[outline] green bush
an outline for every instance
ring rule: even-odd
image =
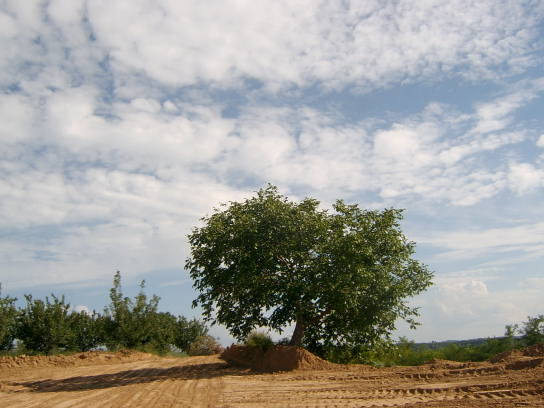
[[[189,346],[188,351],[189,356],[193,356],[210,355],[220,353],[222,350],[222,348],[215,338],[209,335],[198,336]]]
[[[0,351],[8,351],[12,349],[15,336],[16,324],[17,310],[14,304],[16,298],[7,297],[7,296],[5,297],[0,297]],[[0,286],[0,296],[1,294],[1,284]]]
[[[499,353],[522,346],[514,337],[508,336],[497,338],[490,338],[478,344],[449,343],[440,345],[438,348],[432,348],[428,346],[417,346],[412,342],[403,339],[398,343],[395,354],[397,355],[391,356],[390,363],[397,365],[420,365],[435,359],[442,359],[461,362],[474,361],[484,361]]]
[[[170,313],[164,312],[156,312],[150,316],[152,330],[152,334],[149,340],[149,343],[154,351],[156,353],[163,355],[171,351],[174,341],[176,322],[176,317]]]
[[[436,359],[441,359],[461,362],[472,361],[484,361],[497,354],[515,348],[523,347],[524,343],[513,335],[512,327],[507,327],[506,336],[499,338],[490,338],[480,343],[473,344],[455,343],[441,343],[425,345],[417,345],[412,341],[402,338],[395,344],[386,344],[376,345],[372,348],[363,346],[355,347],[330,347],[315,350],[317,354],[326,359],[337,363],[368,364],[379,366],[390,366],[394,365],[415,366],[423,364]]]
[[[198,337],[207,335],[208,330],[204,323],[196,319],[189,320],[182,316],[178,316],[177,320],[174,327],[173,338],[173,345],[183,352],[188,352],[190,346]]]
[[[25,295],[26,305],[22,310],[15,307],[15,298],[0,296],[0,353],[11,352],[15,339],[20,340],[14,353],[49,354],[58,352],[87,351],[104,345],[110,350],[132,349],[161,354],[165,354],[174,351],[186,353],[193,342],[193,353],[213,354],[221,347],[216,343],[208,341],[211,352],[206,352],[205,341],[198,338],[206,335],[208,330],[204,323],[196,319],[189,320],[184,317],[158,311],[159,298],[155,295],[150,298],[144,293],[145,281],[140,284],[141,291],[132,299],[124,296],[121,290],[121,275],[118,271],[114,277],[113,286],[110,290],[111,303],[104,309],[104,314],[97,313],[69,312],[70,305],[61,297],[52,296],[43,300],[33,299],[31,295]]]
[[[314,344],[307,348],[308,350],[322,358],[335,363],[342,364],[367,364],[379,366],[390,365],[396,358],[395,352],[396,348],[394,343],[388,339],[378,339],[373,345],[361,344],[353,346],[343,345],[344,346],[332,345],[326,345]]]
[[[539,315],[535,317],[528,317],[527,321],[523,323],[523,328],[520,330],[522,335],[523,340],[526,345],[530,346],[539,343],[544,342],[544,315]]]
[[[67,348],[72,351],[85,352],[97,347],[104,340],[103,319],[99,314],[95,312],[91,315],[83,311],[79,312],[72,312],[68,317],[68,321],[70,333],[68,342],[67,343]]]
[[[153,296],[148,302],[147,295],[144,293],[145,281],[142,281],[140,285],[141,290],[133,300],[123,296],[121,289],[121,278],[119,270],[114,277],[113,286],[110,290],[110,295],[111,303],[105,310],[106,321],[105,322],[106,343],[109,349],[127,348],[132,349],[151,343],[153,339],[153,335],[158,319],[156,318],[159,300],[158,296]]]
[[[29,352],[50,354],[63,348],[67,348],[70,340],[70,325],[68,316],[69,304],[65,303],[64,297],[59,298],[52,294],[52,302],[47,296],[45,300],[33,299],[31,295],[25,295],[26,303],[25,308],[21,310],[18,316],[17,323],[16,337],[23,342],[25,349]]]
[[[270,336],[266,333],[262,331],[251,331],[246,338],[244,344],[251,347],[257,347],[263,350],[266,350],[274,345],[274,342]]]

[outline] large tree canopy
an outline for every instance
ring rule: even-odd
[[[191,255],[185,264],[200,294],[192,304],[201,306],[205,317],[213,322],[225,325],[234,336],[242,340],[254,327],[263,326],[280,331],[290,324],[297,323],[290,344],[369,345],[389,336],[400,317],[414,327],[418,309],[408,304],[408,299],[424,290],[431,285],[432,274],[425,265],[413,259],[414,243],[407,240],[400,228],[402,209],[364,210],[339,200],[333,206],[333,211],[319,209],[319,201],[309,198],[293,203],[280,194],[275,186],[269,185],[247,201],[226,203],[202,219],[203,227],[194,228],[189,237]]]

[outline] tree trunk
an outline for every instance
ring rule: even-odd
[[[289,345],[294,346],[302,346],[302,341],[304,334],[305,329],[306,327],[302,317],[298,317],[297,320],[295,328],[291,339],[289,343]]]

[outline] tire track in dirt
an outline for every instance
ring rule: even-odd
[[[487,401],[495,402],[501,406],[544,406],[544,370],[531,372],[530,379],[526,379],[527,372],[509,372],[503,367],[466,367],[462,369],[450,369],[442,370],[432,367],[433,372],[425,372],[426,367],[410,368],[398,368],[369,370],[367,375],[341,372],[328,372],[301,374],[286,374],[225,380],[227,386],[221,401],[224,407],[252,407],[257,406],[278,407],[304,407],[309,408],[330,407],[411,407],[435,405],[441,407],[480,406]]]
[[[119,366],[110,367],[103,366],[100,374],[96,375],[94,366],[93,375],[87,375],[89,370],[81,369],[70,371],[73,376],[66,379],[55,375],[45,380],[25,382],[24,385],[27,389],[38,391],[33,393],[33,401],[28,401],[28,393],[21,392],[22,382],[12,383],[17,385],[18,389],[17,394],[12,401],[8,398],[3,398],[3,402],[6,407],[36,408],[45,407],[55,407],[70,408],[80,406],[82,402],[86,404],[91,401],[93,406],[105,399],[102,397],[112,393],[107,383],[101,381],[106,376],[116,372]],[[130,370],[125,370],[123,374],[117,376],[117,381],[123,381],[130,378],[133,374]],[[123,369],[137,367],[132,364],[128,366],[123,366]],[[83,389],[97,389],[94,391],[86,391]],[[69,400],[67,400],[67,392],[69,395]],[[89,406],[90,404],[82,406]]]
[[[208,406],[214,406],[214,400],[217,396],[221,387],[220,381],[213,378],[222,367],[226,368],[226,364],[220,363],[214,358],[212,364],[207,364],[209,358],[165,359],[122,364],[74,368],[67,370],[51,369],[41,375],[28,375],[28,370],[12,370],[14,375],[9,382],[1,378],[4,385],[1,394],[1,407],[34,408],[48,407],[81,408],[90,406],[101,407],[121,407],[128,406],[163,407],[200,406],[196,394],[206,394],[206,399],[199,398]],[[64,376],[68,372],[73,375],[68,377]],[[212,379],[203,378],[208,376]],[[48,375],[45,379],[44,374]]]
[[[174,407],[185,407],[215,406],[214,397],[218,395],[217,389],[220,385],[217,380],[198,379],[202,374],[202,366],[194,367],[190,366],[183,368],[163,364],[163,367],[157,367],[139,371],[129,377],[133,383],[116,388],[114,393],[110,391],[109,395],[104,394],[102,398],[93,398],[92,394],[89,398],[93,399],[93,405],[98,406],[125,407],[132,407],[137,406],[153,408]],[[69,408],[80,408],[87,406],[85,400]],[[173,362],[179,364],[180,360],[173,360]],[[203,394],[207,398],[202,398]]]

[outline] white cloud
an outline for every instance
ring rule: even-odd
[[[541,135],[537,141],[537,143],[536,143],[538,147],[544,148],[544,134],[542,135]]]
[[[532,190],[539,187],[544,186],[544,169],[540,169],[529,163],[516,163],[510,165],[509,180],[511,184],[511,188],[519,193],[523,193],[529,190]]]
[[[92,174],[92,182],[78,186],[73,196],[49,196],[51,210],[39,212],[31,217],[31,209],[21,208],[19,213],[26,215],[27,220],[15,219],[12,225],[3,225],[15,233],[9,239],[3,238],[0,242],[0,263],[2,267],[2,280],[13,288],[44,284],[78,282],[99,279],[109,279],[115,270],[122,270],[127,276],[135,276],[151,270],[170,268],[181,269],[186,256],[185,237],[196,223],[198,218],[210,211],[212,205],[230,200],[239,200],[248,193],[233,190],[201,178],[188,183],[166,184],[148,177],[138,178],[128,174]],[[30,201],[37,199],[36,191],[26,191],[26,199]],[[34,204],[34,210],[40,210],[44,204]],[[54,203],[56,219],[50,215]],[[25,229],[25,221],[31,228]],[[40,230],[39,226],[48,227]]]
[[[539,255],[544,244],[544,223],[538,223],[522,224],[517,226],[509,227],[455,231],[449,231],[435,232],[430,235],[425,236],[423,235],[418,238],[418,242],[422,244],[427,244],[447,250],[440,254],[438,258],[459,259],[476,258],[484,254],[494,254],[519,251],[530,254]]]
[[[11,16],[7,14],[2,12],[0,15],[0,35],[4,38],[14,38],[17,33],[17,25],[15,19]]]
[[[44,9],[8,1],[2,18],[6,21],[6,35],[17,41],[18,52],[3,63],[10,69],[26,63],[36,68],[7,73],[3,83],[19,82],[20,95],[3,95],[0,100],[5,117],[4,140],[11,141],[11,156],[23,154],[30,159],[36,159],[27,151],[30,144],[53,150],[40,157],[40,171],[56,178],[55,185],[66,176],[65,162],[74,162],[80,166],[113,165],[123,172],[150,173],[162,179],[176,179],[188,165],[227,183],[236,177],[329,191],[333,194],[364,190],[376,192],[385,200],[410,197],[423,197],[468,206],[493,196],[508,186],[521,192],[538,187],[539,170],[530,164],[487,167],[471,160],[481,154],[523,141],[527,136],[524,132],[507,130],[513,111],[536,95],[543,85],[542,79],[523,84],[492,102],[481,103],[471,115],[448,114],[448,107],[433,103],[415,117],[376,127],[363,123],[347,124],[331,115],[307,108],[244,107],[238,119],[223,118],[220,105],[211,101],[191,104],[153,94],[141,75],[178,85],[209,81],[220,85],[239,84],[242,77],[254,77],[271,86],[307,85],[317,81],[325,86],[379,87],[396,80],[411,81],[468,68],[465,75],[485,75],[490,66],[503,63],[528,50],[536,11],[498,7],[495,2],[430,4],[378,3],[317,4],[313,7],[297,2],[279,2],[265,7],[253,2],[214,3],[203,6],[196,2],[91,2],[54,0]],[[104,91],[107,86],[127,99],[104,105]],[[107,54],[110,73],[104,72],[100,63]],[[12,159],[1,166],[13,172],[17,165]],[[118,31],[118,15],[130,23]],[[25,32],[13,38],[13,26]],[[467,135],[458,130],[462,127],[473,127]],[[104,83],[108,74],[112,83]]]
[[[223,86],[239,85],[244,78],[253,78],[263,82],[266,88],[273,90],[292,86],[307,86],[318,82],[327,87],[355,86],[363,90],[398,82],[433,80],[443,75],[464,76],[472,79],[493,77],[519,72],[536,62],[532,53],[533,42],[538,39],[538,24],[543,13],[540,8],[492,0],[479,1],[477,6],[469,0],[450,2],[443,0],[432,2],[317,2],[310,4],[300,1],[217,1],[204,3],[196,1],[174,2],[167,0],[109,1],[55,0],[45,5],[6,1],[1,17],[4,37],[0,67],[9,69],[1,75],[5,84],[30,75],[14,70],[13,61],[33,62],[35,71],[46,60],[51,67],[67,69],[71,76],[68,82],[82,78],[100,80],[100,70],[96,63],[107,57],[119,87],[136,76],[143,75],[165,84],[179,86],[208,82]]]
[[[312,7],[304,2],[226,2],[207,3],[205,7],[197,2],[174,3],[161,1],[160,8],[148,1],[110,3],[100,1],[89,4],[89,16],[100,43],[110,50],[114,62],[121,72],[139,71],[161,81],[176,84],[190,84],[202,80],[228,84],[241,75],[259,79],[270,85],[285,83],[304,85],[316,80],[325,82],[332,86],[355,82],[363,86],[373,86],[400,79],[412,80],[453,71],[465,65],[473,76],[490,75],[489,67],[526,55],[531,37],[535,36],[534,25],[538,20],[519,6],[500,7],[494,2],[480,2],[476,8],[470,2],[409,3],[316,3]],[[121,16],[136,23],[119,30],[116,16]],[[522,63],[518,58],[516,69]]]
[[[527,290],[532,291],[536,291],[536,292],[544,290],[544,277],[531,277],[533,278],[528,278],[522,282],[521,282],[519,286],[524,289]]]
[[[12,28],[0,38],[0,45],[3,51],[0,57],[0,86],[15,85],[21,90],[38,96],[46,88],[62,88],[92,80],[99,80],[98,76],[102,70],[98,64],[108,53],[96,47],[90,40],[89,26],[85,23],[84,2],[80,0],[68,2],[55,0],[48,3],[40,2],[24,3],[10,0],[3,3],[0,16]]]
[[[82,312],[88,315],[91,315],[91,311],[90,310],[87,306],[83,305],[77,305],[73,307],[73,311],[77,313],[81,313]]]
[[[490,167],[476,160],[484,155],[524,141],[528,136],[522,131],[463,135],[463,127],[473,122],[477,116],[465,115],[461,122],[444,108],[437,111],[436,105],[430,105],[421,113],[386,126],[381,122],[377,128],[371,121],[347,124],[340,118],[310,109],[263,108],[246,110],[235,122],[236,143],[232,143],[218,162],[222,169],[233,172],[241,172],[256,179],[291,186],[305,186],[339,195],[362,190],[377,192],[385,199],[418,197],[425,200],[437,200],[465,206],[474,204],[486,198],[492,197],[509,186],[510,168],[499,162]],[[451,137],[457,133],[462,133],[458,138]]]
[[[383,162],[383,166],[390,168],[393,164],[396,168],[401,164],[405,167],[423,167],[431,164],[434,158],[428,148],[437,137],[440,132],[432,123],[423,123],[415,126],[395,124],[389,129],[377,132],[374,137],[374,150],[379,162]]]
[[[326,200],[370,193],[383,198],[368,198],[383,204],[422,201],[470,206],[510,188],[522,194],[542,186],[542,170],[535,164],[503,159],[501,150],[534,137],[529,131],[513,125],[514,112],[542,91],[542,79],[520,84],[491,101],[483,101],[471,112],[459,113],[451,106],[432,102],[420,113],[394,120],[352,122],[336,113],[288,103],[281,107],[255,102],[250,95],[235,117],[224,117],[224,105],[211,95],[220,87],[248,88],[244,81],[250,77],[264,84],[265,91],[284,91],[292,97],[303,87],[348,88],[356,92],[397,84],[439,79],[444,76],[476,79],[500,77],[535,64],[530,52],[537,37],[535,25],[543,11],[490,0],[474,2],[315,2],[229,2],[115,1],[56,0],[30,3],[8,0],[0,8],[0,119],[4,125],[0,131],[0,227],[18,233],[44,227],[59,228],[47,243],[16,239],[5,241],[0,261],[4,276],[15,282],[73,282],[102,274],[109,277],[117,267],[135,274],[151,268],[178,267],[183,261],[181,242],[189,227],[215,204],[245,196],[247,188],[271,181],[288,193],[301,189]],[[451,251],[467,251],[451,242],[482,238],[450,235],[444,245]],[[543,244],[539,240],[530,242],[529,250]],[[478,249],[508,248],[508,244],[491,246]],[[542,135],[536,145],[543,147]]]
[[[438,289],[439,295],[437,300],[438,306],[442,312],[447,315],[466,316],[473,316],[482,309],[482,304],[489,295],[487,286],[483,281],[477,280],[466,280],[464,281],[451,282],[438,284]]]
[[[510,114],[524,104],[525,99],[525,95],[519,94],[513,94],[495,101],[478,106],[477,113],[479,120],[476,127],[472,130],[476,133],[487,133],[503,129],[511,123],[512,119]]]
[[[0,139],[5,147],[6,146],[22,142],[32,137],[33,132],[35,131],[34,127],[36,123],[36,118],[34,109],[30,100],[23,96],[15,94],[0,94],[0,121],[3,125],[0,129]]]
[[[8,125],[5,141],[10,142],[0,166],[6,173],[0,180],[2,217],[0,221],[3,225],[39,225],[102,220],[112,217],[111,200],[120,203],[128,199],[135,203],[148,203],[167,213],[185,198],[177,192],[193,190],[198,182],[216,188],[221,184],[249,178],[259,185],[269,181],[286,187],[307,186],[332,198],[363,190],[375,192],[385,199],[418,197],[432,201],[444,201],[459,205],[471,205],[496,194],[509,186],[521,192],[539,186],[541,170],[529,164],[518,164],[507,167],[488,167],[472,159],[487,152],[518,143],[526,137],[521,133],[509,132],[454,138],[450,134],[457,131],[457,124],[445,107],[430,106],[420,114],[385,126],[376,127],[366,122],[347,124],[341,118],[307,108],[245,108],[238,118],[223,118],[220,106],[189,105],[179,102],[174,107],[151,98],[141,98],[113,104],[110,118],[99,115],[100,102],[94,87],[79,87],[50,93],[43,97],[39,111],[30,97],[11,95],[0,98],[6,107]],[[473,117],[467,115],[463,121],[470,124]],[[41,146],[40,154],[33,151]]]
[[[182,280],[177,280],[164,282],[159,285],[159,287],[164,287],[179,286],[188,285],[192,283],[193,282],[189,279],[180,279]]]
[[[511,124],[514,119],[512,115],[514,111],[527,104],[544,90],[544,78],[540,78],[526,82],[522,81],[515,86],[513,90],[497,98],[493,101],[479,104],[477,106],[476,114],[478,121],[472,132],[477,134],[493,132],[502,130]]]
[[[435,278],[435,285],[427,292],[418,296],[413,304],[422,305],[421,325],[416,332],[409,331],[403,327],[398,335],[404,335],[419,341],[461,339],[496,336],[503,336],[505,325],[525,321],[527,317],[540,313],[542,283],[540,278],[530,278],[522,279],[518,282],[511,282],[503,289],[504,283],[509,279],[501,268],[493,267],[473,270],[464,270],[457,272],[445,274],[438,274]]]

